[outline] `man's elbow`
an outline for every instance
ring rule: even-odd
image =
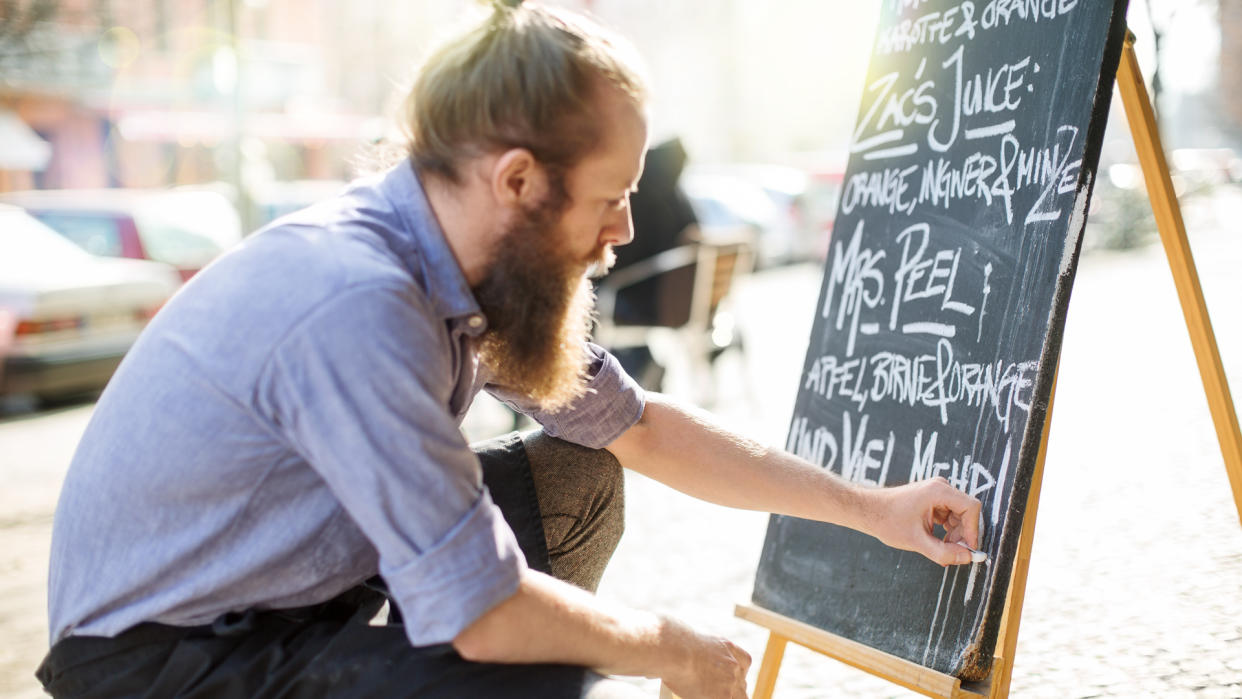
[[[458,634],[451,643],[456,652],[465,659],[474,662],[504,662],[514,660],[514,635],[523,625],[521,615],[519,598],[523,595],[523,589],[520,584],[518,592],[486,611]]]
[[[623,466],[633,469],[633,464],[652,449],[653,426],[659,419],[659,413],[666,409],[667,399],[662,395],[649,392],[644,410],[638,421],[605,448],[614,455]]]
[[[473,662],[492,662],[498,660],[496,648],[498,644],[490,638],[485,628],[481,628],[480,623],[482,619],[476,621],[456,636],[452,642],[453,649],[464,659]]]

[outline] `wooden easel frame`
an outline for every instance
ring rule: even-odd
[[[1008,696],[1032,547],[1056,383],[1054,378],[1001,624],[991,678],[981,683],[964,683],[959,679],[752,605],[738,605],[734,614],[771,630],[753,693],[754,699],[770,699],[787,643],[792,641],[924,695],[949,699],[1001,699]],[[1242,436],[1224,371],[1149,97],[1134,53],[1134,34],[1127,32],[1116,78],[1159,231],[1185,317],[1238,512],[1242,522]]]

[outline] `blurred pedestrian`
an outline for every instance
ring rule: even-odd
[[[630,195],[630,209],[634,233],[634,241],[616,249],[616,263],[612,271],[619,272],[651,260],[661,253],[682,245],[699,242],[701,236],[697,216],[688,197],[679,183],[687,161],[687,154],[680,138],[671,138],[647,150],[644,168],[636,190]],[[619,289],[616,295],[612,322],[617,326],[680,327],[689,320],[696,269],[691,265],[657,274]],[[664,370],[646,345],[620,348],[609,348],[629,374],[647,390],[661,390]]]

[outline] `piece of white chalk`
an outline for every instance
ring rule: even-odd
[[[973,549],[960,542],[956,543],[971,552],[971,563],[980,563],[988,560],[987,553]]]

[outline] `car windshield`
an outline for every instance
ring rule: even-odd
[[[144,200],[135,212],[134,217],[147,257],[183,268],[201,266],[241,239],[241,229],[239,217],[226,198],[211,192],[177,192]]]
[[[20,267],[26,268],[35,263],[44,264],[48,261],[70,261],[92,258],[90,254],[84,251],[23,211],[16,209],[0,209],[0,277],[8,277],[10,271]]]
[[[75,211],[53,211],[35,211],[34,216],[60,234],[88,252],[101,256],[119,257],[124,256],[124,245],[118,219],[112,215]]]
[[[778,209],[770,197],[765,194],[763,189],[739,178],[728,176],[700,175],[688,175],[682,178],[682,183],[703,225],[733,225],[744,224],[769,225],[779,214]]]

